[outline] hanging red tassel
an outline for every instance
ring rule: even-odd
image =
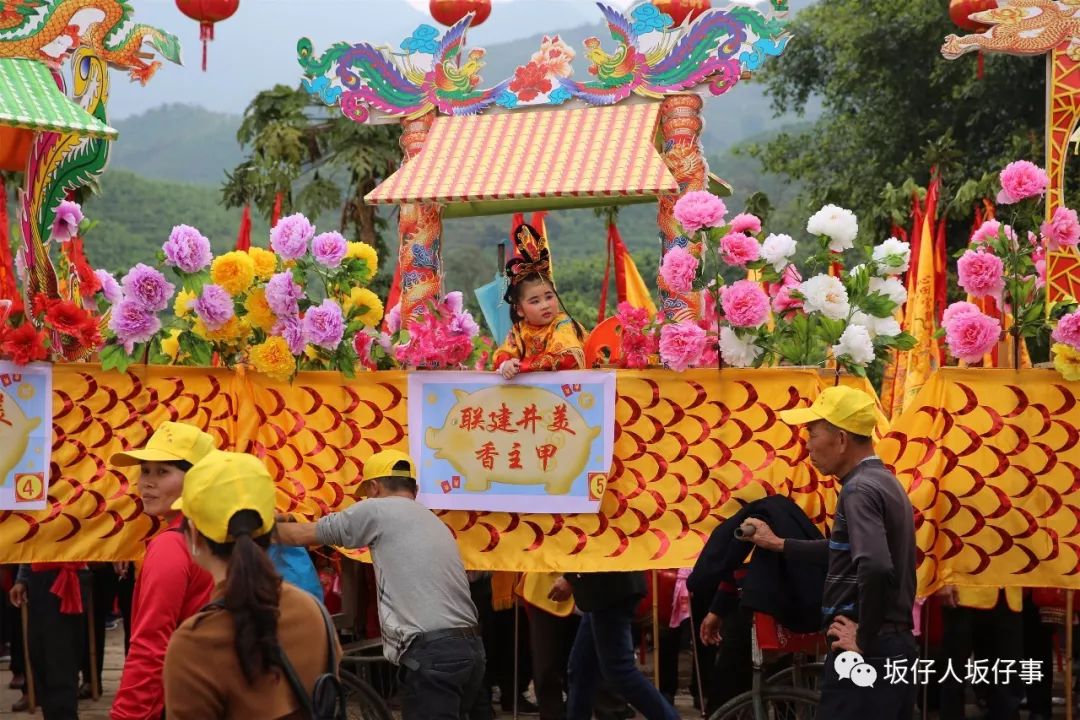
[[[271,227],[276,226],[281,216],[283,199],[283,195],[280,191],[275,194],[275,200],[272,213],[271,223]]]
[[[252,223],[251,218],[250,205],[245,205],[243,209],[237,240],[236,247],[237,251],[247,251],[251,246],[251,239]]]
[[[214,39],[214,23],[204,22],[200,24],[200,39],[202,42],[202,69],[205,73],[207,69],[208,51],[208,43]]]

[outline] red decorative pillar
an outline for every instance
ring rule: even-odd
[[[662,101],[660,118],[663,143],[662,156],[679,185],[679,194],[675,196],[663,196],[659,198],[658,222],[661,244],[661,257],[673,247],[682,246],[700,260],[703,248],[700,238],[690,238],[682,234],[673,212],[676,202],[685,193],[707,189],[708,168],[700,140],[703,123],[701,116],[703,101],[699,95],[685,94],[667,97]],[[668,318],[678,320],[700,317],[700,296],[696,293],[674,293],[658,276],[658,285],[662,311]]]
[[[438,300],[442,286],[441,239],[441,207],[436,204],[402,204],[399,213],[399,262],[401,282],[401,314],[403,325],[421,315],[429,303]],[[422,148],[435,118],[433,111],[415,119],[403,121],[403,132],[400,142],[406,163],[418,154]]]

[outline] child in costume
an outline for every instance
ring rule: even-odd
[[[509,306],[513,325],[505,341],[495,354],[494,367],[508,380],[523,372],[583,369],[585,365],[584,349],[585,331],[566,311],[561,302],[551,276],[551,261],[546,239],[531,225],[522,224],[514,231],[514,240],[520,255],[507,262],[506,271],[509,283],[504,299]]]

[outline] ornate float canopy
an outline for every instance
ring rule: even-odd
[[[434,109],[445,116],[477,115],[489,109],[512,109],[573,104],[611,106],[634,96],[658,99],[707,87],[713,95],[722,94],[763,65],[768,57],[781,55],[791,37],[784,27],[788,0],[771,0],[768,15],[741,4],[724,9],[710,9],[676,27],[671,18],[646,1],[625,13],[598,2],[614,44],[596,37],[585,40],[583,51],[590,79],[574,79],[575,51],[556,38],[545,38],[539,50],[510,77],[485,86],[480,75],[486,51],[465,48],[465,35],[473,18],[470,14],[442,34],[434,27],[423,23],[395,49],[363,43],[337,43],[319,56],[307,37],[298,42],[299,61],[305,72],[304,89],[358,122],[378,122],[396,118],[416,118]]]

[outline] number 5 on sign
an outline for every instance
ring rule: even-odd
[[[24,473],[15,475],[15,494],[16,502],[22,503],[31,502],[36,502],[44,499],[44,484],[42,474],[38,473]]]

